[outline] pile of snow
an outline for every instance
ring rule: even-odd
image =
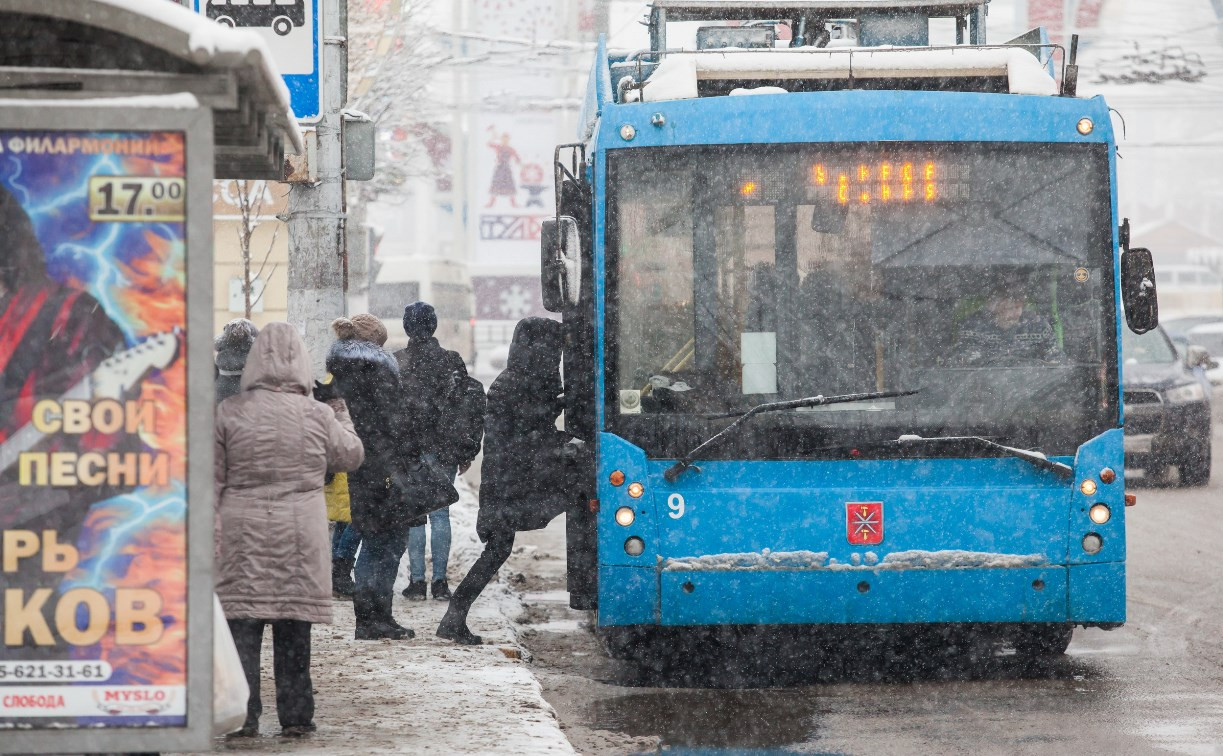
[[[929,551],[912,550],[892,553],[886,556],[877,569],[905,570],[910,569],[997,569],[1035,567],[1047,564],[1047,560],[1042,554],[1029,554],[1025,555],[953,550]]]
[[[796,551],[790,552],[771,552],[768,548],[759,553],[753,552],[709,555],[698,557],[663,559],[662,569],[666,571],[756,571],[779,570],[807,570],[818,569],[824,566],[828,559],[827,552]]]
[[[789,91],[781,87],[773,86],[762,86],[747,88],[735,88],[730,91],[730,96],[743,96],[772,94],[787,94]]]
[[[843,563],[823,552],[800,551],[786,552],[775,552],[765,549],[760,552],[714,554],[698,557],[670,558],[661,560],[660,566],[663,571],[877,571],[968,569],[996,569],[1034,567],[1048,564],[1047,558],[1040,554],[1007,554],[958,550],[923,551],[911,550],[888,554],[881,561],[875,552],[855,553],[850,556],[850,563]]]
[[[1036,58],[1025,50],[1017,48],[988,48],[938,49],[881,47],[832,50],[824,48],[798,48],[768,51],[706,51],[668,55],[644,84],[642,95],[645,101],[655,101],[697,98],[697,81],[710,80],[864,79],[901,77],[924,78],[946,78],[1007,75],[1010,92],[1014,94],[1057,95],[1056,83]]]

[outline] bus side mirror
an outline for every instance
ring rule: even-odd
[[[1155,277],[1152,256],[1148,249],[1135,248],[1124,251],[1121,256],[1121,292],[1128,326],[1134,333],[1141,334],[1153,330],[1158,324],[1158,306]]]
[[[577,305],[580,297],[581,263],[580,236],[576,220],[568,215],[543,221],[541,229],[541,284],[543,304],[548,311],[558,312]]]

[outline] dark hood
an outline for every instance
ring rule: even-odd
[[[559,366],[564,341],[562,324],[553,320],[537,317],[527,317],[517,323],[509,349],[507,360],[507,370],[525,374],[542,383],[547,382],[560,386]]]

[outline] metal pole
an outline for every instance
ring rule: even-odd
[[[289,200],[288,320],[302,333],[311,356],[311,363],[316,375],[322,377],[326,351],[333,338],[329,323],[346,314],[346,208],[344,188],[344,160],[342,146],[342,116],[347,94],[347,23],[346,0],[320,0],[322,12],[320,63],[323,82],[321,97],[321,118],[316,125],[317,148],[312,183],[292,184]]]
[[[594,20],[594,33],[596,38],[601,34],[610,34],[609,20],[611,0],[594,0],[593,10]]]
[[[468,206],[469,132],[468,104],[470,79],[469,69],[465,67],[452,68],[454,105],[451,127],[451,176],[452,240],[450,258],[464,267],[467,282],[472,288],[469,319],[470,329],[469,340],[473,362],[477,350],[483,347],[477,337],[476,307],[472,277],[474,258],[474,251],[467,228]],[[470,17],[469,0],[453,3],[451,23],[457,35],[467,30],[467,24]],[[457,36],[452,43],[460,48],[454,53],[466,57],[468,40]]]

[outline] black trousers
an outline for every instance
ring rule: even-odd
[[[310,669],[311,641],[311,623],[297,620],[268,620],[237,618],[227,620],[250,690],[246,726],[256,726],[262,711],[260,692],[260,654],[265,623],[271,625],[273,636],[274,670],[278,719],[282,727],[312,724],[314,712],[314,702]]]
[[[512,530],[493,533],[485,543],[483,551],[454,592],[449,604],[448,613],[454,612],[465,621],[468,613],[476,598],[493,578],[512,553],[516,533]]]

